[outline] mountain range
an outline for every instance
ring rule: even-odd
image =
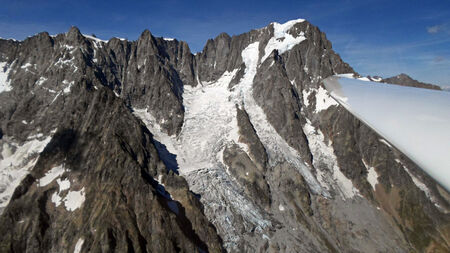
[[[308,21],[299,19],[280,24],[272,23],[265,27],[234,36],[223,33],[208,41],[201,52],[192,54],[186,42],[154,36],[146,29],[136,41],[113,38],[107,41],[83,34],[74,26],[66,33],[53,36],[43,32],[21,41],[0,40],[0,252],[347,252],[450,252],[450,194],[394,147],[332,99],[323,87],[322,80],[335,74],[345,74],[360,79],[435,89],[440,87],[418,82],[403,74],[392,78],[362,77],[334,51],[326,35]]]

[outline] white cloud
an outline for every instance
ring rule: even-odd
[[[434,25],[436,26],[427,27],[427,32],[431,34],[434,34],[439,32],[442,28],[442,26],[440,25]]]

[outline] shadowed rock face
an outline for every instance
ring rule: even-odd
[[[447,252],[450,236],[449,195],[408,159],[339,105],[327,95],[320,81],[333,74],[356,73],[333,50],[324,33],[305,20],[282,24],[273,23],[266,27],[231,37],[224,33],[207,42],[202,52],[192,55],[186,42],[156,38],[146,29],[136,42],[114,38],[106,42],[82,35],[75,26],[65,34],[54,36],[42,33],[20,42],[0,39],[0,71],[10,88],[0,93],[0,212],[0,252],[63,252],[78,249],[82,252],[193,252],[197,251],[262,252]],[[418,87],[414,81],[403,78],[402,84]]]

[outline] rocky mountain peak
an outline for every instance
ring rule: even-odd
[[[145,40],[149,40],[149,39],[153,38],[153,36],[149,30],[147,29],[145,29],[141,34],[139,38]]]
[[[72,26],[69,30],[66,35],[68,40],[71,41],[78,41],[83,38],[84,38],[80,31],[76,26]]]

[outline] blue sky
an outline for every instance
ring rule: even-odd
[[[255,28],[263,27],[273,21],[284,22],[291,19],[304,18],[324,31],[333,44],[334,49],[358,72],[364,75],[378,75],[386,77],[402,73],[406,73],[421,81],[450,86],[450,0],[446,0],[364,1],[337,0],[331,1],[233,1],[189,1],[183,0],[147,1],[65,1],[44,1],[0,0],[0,37],[22,39],[42,31],[47,31],[51,34],[66,32],[73,24],[86,34],[95,34],[98,38],[107,39],[115,36],[136,40],[144,29],[148,29],[156,36],[172,37],[188,42],[193,52],[200,51],[208,39],[216,36],[223,31],[231,35],[245,32]]]

